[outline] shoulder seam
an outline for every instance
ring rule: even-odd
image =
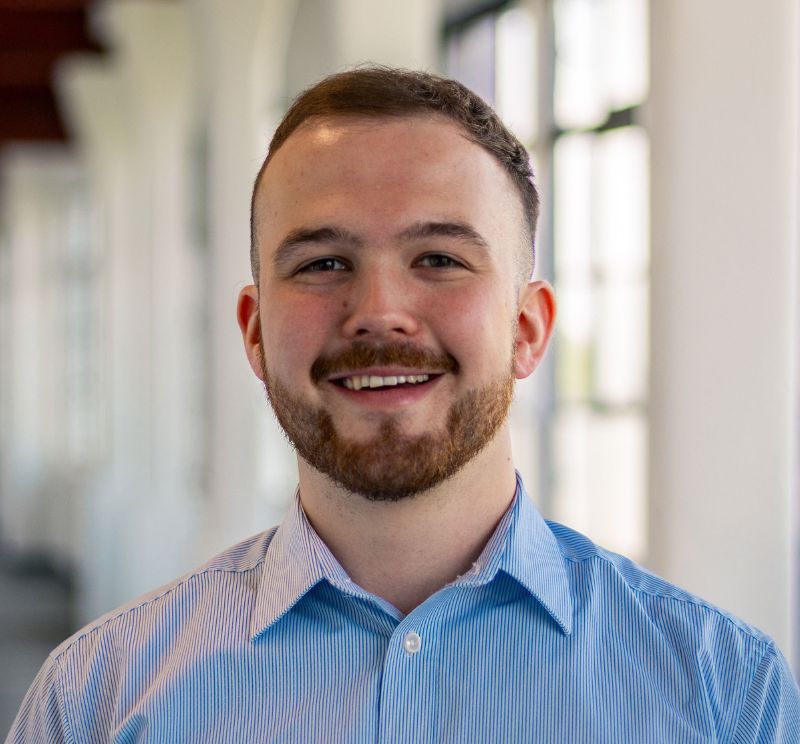
[[[763,647],[772,646],[772,641],[768,638],[761,637],[757,634],[742,621],[734,617],[712,604],[677,587],[682,592],[686,592],[687,596],[674,596],[667,594],[654,592],[640,587],[634,587],[626,580],[625,582],[630,588],[633,593],[657,599],[668,600],[698,607],[713,613]],[[562,554],[565,560],[575,564],[585,563],[591,560],[596,560],[617,569],[613,561],[597,552],[580,559]],[[656,577],[663,581],[667,580]]]
[[[76,740],[73,732],[73,728],[69,716],[67,702],[67,692],[63,677],[63,671],[57,657],[52,659],[54,669],[56,685],[61,702],[64,729],[68,742],[75,742]]]
[[[160,594],[150,597],[136,605],[128,607],[109,617],[101,623],[92,627],[76,637],[52,659],[57,663],[62,656],[72,649],[77,643],[101,630],[111,623],[168,596],[175,591],[195,579],[211,573],[245,574],[260,569],[264,559],[263,555],[256,563],[248,568],[240,569],[227,569],[210,567],[190,574],[177,580]]]
[[[770,652],[774,658],[776,654],[776,648],[773,641],[771,640],[766,643],[766,647],[755,665],[748,681],[747,688],[747,693],[744,699],[746,703],[750,696],[757,675],[760,667]],[[739,709],[735,723],[732,729],[732,735],[731,740],[732,744],[736,742],[740,725],[746,704],[742,704]]]

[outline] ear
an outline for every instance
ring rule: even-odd
[[[261,329],[259,311],[259,301],[258,290],[255,285],[247,285],[240,291],[237,303],[237,320],[241,331],[247,357],[252,370],[259,379],[263,381],[261,353]]]
[[[536,368],[544,355],[553,331],[556,309],[555,297],[551,286],[546,281],[533,281],[523,287],[520,293],[518,324],[515,342],[514,371],[517,379],[527,378]]]

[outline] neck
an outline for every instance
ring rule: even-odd
[[[495,438],[458,473],[433,489],[396,502],[374,502],[340,488],[301,459],[299,465],[301,503],[310,523],[354,582],[368,591],[381,597],[406,614],[438,590],[466,572],[479,556],[515,496],[515,480],[508,429],[505,425]]]

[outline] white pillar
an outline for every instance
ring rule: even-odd
[[[3,180],[2,213],[6,251],[3,305],[8,334],[3,348],[2,429],[0,436],[0,525],[4,545],[16,553],[42,555],[63,563],[72,557],[72,501],[74,494],[67,454],[66,348],[65,287],[65,236],[71,197],[78,197],[83,175],[74,157],[63,147],[22,146],[7,150],[2,161]]]
[[[198,406],[194,347],[202,330],[197,321],[197,274],[188,236],[188,163],[193,106],[192,53],[189,19],[184,6],[145,0],[133,0],[102,5],[98,24],[114,54],[111,62],[77,57],[63,65],[59,80],[62,103],[92,168],[95,193],[106,224],[107,329],[110,435],[108,464],[91,488],[81,615],[88,618],[175,576],[193,566],[197,505],[198,432],[192,408]]]
[[[323,3],[312,0],[300,0],[291,33],[291,42],[287,52],[286,93],[292,97],[323,76],[357,64],[370,62],[417,69],[436,70],[440,59],[438,43],[442,10],[441,0],[412,0],[402,3],[377,3],[370,0],[333,0]]]
[[[366,62],[372,62],[402,67],[432,70],[437,67],[441,4],[438,0],[407,0],[403,2],[381,3],[370,0],[334,0],[333,33],[336,58],[334,62],[335,67]]]
[[[136,523],[137,496],[147,505],[152,485],[149,457],[150,366],[149,319],[149,254],[144,236],[140,235],[142,206],[135,185],[137,168],[133,128],[126,110],[126,93],[121,75],[114,66],[94,60],[74,58],[60,67],[59,90],[62,106],[91,171],[93,192],[102,221],[105,325],[103,339],[107,368],[108,440],[106,458],[87,489],[84,523],[85,532],[79,581],[78,618],[89,619],[130,597],[128,568],[134,561],[129,551],[134,538],[130,531]]]
[[[797,91],[798,9],[794,2],[732,3],[723,0],[651,2],[652,82],[648,119],[652,140],[652,373],[650,546],[653,569],[766,630],[786,652],[790,652],[791,528],[796,486],[791,477],[795,450],[795,348],[797,304]]]
[[[131,576],[131,589],[144,591],[192,567],[194,560],[193,543],[199,495],[196,491],[194,469],[200,465],[197,452],[200,442],[192,410],[199,402],[196,347],[203,329],[198,321],[197,254],[192,252],[189,237],[189,160],[192,149],[195,90],[190,15],[183,3],[164,3],[159,0],[120,0],[103,5],[100,24],[117,57],[126,99],[126,111],[133,124],[135,167],[133,186],[138,192],[140,222],[129,237],[133,250],[141,255],[140,276],[145,293],[135,298],[127,313],[146,312],[139,326],[149,347],[149,365],[132,365],[148,389],[146,447],[151,486],[149,494],[136,494],[136,566]]]
[[[44,468],[41,430],[44,419],[44,402],[41,395],[45,348],[38,342],[38,332],[44,329],[43,296],[43,252],[41,248],[41,223],[35,189],[24,162],[13,162],[8,156],[3,161],[4,186],[3,211],[6,233],[6,248],[9,252],[8,269],[8,296],[4,298],[9,316],[8,356],[5,361],[7,390],[9,394],[4,413],[6,424],[2,433],[3,477],[2,525],[4,542],[15,551],[26,549],[36,542],[34,532],[35,492],[42,478]]]
[[[252,185],[263,158],[278,114],[283,85],[285,52],[295,0],[248,0],[223,4],[213,0],[196,0],[193,4],[202,56],[208,151],[208,185],[209,263],[206,280],[210,341],[210,409],[208,461],[208,502],[205,513],[203,552],[211,553],[277,522],[291,496],[296,477],[294,459],[271,414],[262,389],[248,366],[234,312],[239,289],[251,282],[249,262],[249,210]]]

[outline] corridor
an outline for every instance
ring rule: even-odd
[[[35,562],[17,563],[5,560],[0,555],[0,739],[4,738],[10,728],[24,694],[50,650],[71,633],[70,611],[72,594],[68,581],[54,572],[46,565]]]

